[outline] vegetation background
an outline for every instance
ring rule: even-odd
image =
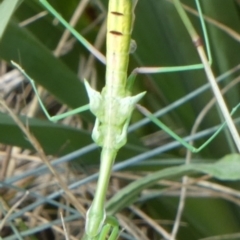
[[[57,48],[64,29],[51,15],[46,13],[38,1],[24,0],[14,13],[0,42],[1,92],[9,107],[16,112],[32,134],[37,138],[49,159],[63,159],[64,163],[58,164],[55,169],[65,182],[69,184],[82,180],[83,184],[72,191],[79,202],[86,210],[92,199],[96,185],[96,178],[90,182],[88,176],[98,172],[100,150],[92,144],[91,132],[95,119],[89,111],[58,123],[52,123],[46,120],[38,106],[30,85],[10,64],[10,59],[18,62],[33,79],[47,90],[41,94],[52,116],[68,108],[74,108],[87,104],[88,100],[82,81],[84,77],[97,89],[104,87],[105,66],[90,56],[88,51],[70,35],[62,47]],[[84,221],[75,211],[71,212],[69,202],[58,194],[59,189],[58,180],[48,171],[46,166],[36,154],[33,145],[3,108],[0,114],[1,170],[1,205],[3,214],[21,198],[25,189],[30,190],[29,194],[11,215],[13,225],[24,235],[23,239],[64,239],[59,212],[63,210],[63,215],[70,218],[66,224],[72,239],[78,239],[83,230]],[[137,51],[130,56],[129,73],[137,66],[169,66],[193,64],[199,62],[197,53],[171,1],[163,0],[139,0],[135,12],[136,18],[132,36],[137,44]],[[240,239],[239,181],[219,181],[215,179],[203,180],[201,175],[191,175],[196,183],[189,187],[177,237],[178,240],[213,239]],[[203,70],[149,75],[138,75],[133,92],[148,91],[141,104],[153,112],[163,110],[161,118],[172,130],[183,136],[188,136],[199,114],[213,98],[211,89],[197,95],[194,91],[208,82]],[[148,175],[155,171],[184,163],[186,158],[186,148],[179,146],[171,147],[174,140],[153,124],[146,122],[143,126],[135,128],[129,135],[127,145],[118,153],[117,162],[127,162],[121,171],[114,172],[109,189],[109,198],[133,181]],[[224,96],[230,110],[239,103],[240,28],[240,2],[232,0],[200,0],[204,14],[216,22],[207,22],[213,61],[212,69],[217,77],[226,74],[219,86],[223,88],[234,82],[233,86]],[[117,215],[122,227],[127,230],[122,239],[163,239],[162,235],[148,219],[153,219],[156,225],[161,226],[170,234],[174,224],[180,198],[182,175],[172,178],[167,178],[144,190],[123,209]],[[88,41],[97,45],[101,52],[105,54],[105,19],[107,11],[107,0],[84,1],[72,0],[67,2],[63,0],[48,0],[68,22],[79,3],[84,9],[75,27]],[[201,152],[190,157],[193,163],[212,163],[228,154],[237,152],[227,129]],[[222,122],[216,105],[207,110],[197,131],[208,129]],[[7,223],[2,229],[0,236],[5,240],[17,239],[17,234]],[[165,113],[172,103],[182,98],[188,102]],[[198,17],[188,13],[200,35],[202,35]],[[136,110],[131,123],[139,122],[144,117]],[[195,9],[194,0],[182,0],[183,3]],[[193,145],[198,146],[207,139],[203,138],[196,141]],[[40,13],[44,14],[33,21],[30,19]],[[193,98],[186,100],[186,96],[193,92]],[[127,161],[136,159],[135,163]],[[233,118],[238,118],[238,112]],[[51,197],[55,202],[49,202]]]

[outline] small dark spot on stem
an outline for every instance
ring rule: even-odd
[[[195,42],[193,42],[196,48],[197,47],[204,45],[202,43],[202,41],[200,37],[199,37],[195,40],[193,41]]]
[[[125,15],[119,12],[113,12],[112,10],[111,14],[118,16],[122,16]]]
[[[110,31],[110,33],[114,35],[120,36],[124,35],[120,32],[116,31]]]

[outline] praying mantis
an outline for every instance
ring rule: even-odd
[[[93,89],[86,80],[84,82],[90,102],[89,105],[84,106],[60,115],[53,117],[50,116],[44,106],[39,96],[34,82],[27,74],[17,63],[13,63],[30,81],[38,97],[39,102],[44,112],[51,121],[56,121],[70,115],[82,112],[89,109],[96,117],[96,119],[92,134],[92,137],[96,144],[102,148],[101,159],[101,163],[97,189],[93,202],[87,213],[86,220],[85,235],[83,239],[88,240],[92,239],[101,240],[109,236],[108,240],[113,240],[117,239],[119,233],[117,220],[107,216],[104,208],[105,198],[112,167],[118,151],[127,142],[127,131],[132,112],[137,104],[144,96],[145,91],[132,97],[131,88],[138,73],[153,73],[197,69],[205,67],[207,74],[211,74],[209,64],[203,56],[202,58],[203,64],[198,64],[190,66],[158,68],[136,68],[128,78],[127,73],[129,55],[131,48],[134,44],[131,40],[131,35],[134,19],[134,10],[138,0],[109,0],[107,31],[107,49],[106,58],[99,53],[59,15],[49,4],[46,0],[39,0],[65,27],[69,29],[74,36],[91,52],[101,61],[106,63],[106,85],[100,93]],[[151,120],[192,151],[197,152],[204,148],[216,135],[222,129],[220,128],[207,142],[197,149],[191,146],[176,135],[155,117],[144,109],[140,107],[141,111],[151,119]],[[203,48],[200,39],[196,33],[182,8],[179,0],[175,0],[174,2],[181,16],[190,30],[194,43],[201,55]],[[232,123],[228,111],[225,109],[223,113],[239,150],[239,137]],[[201,15],[201,11],[198,0],[195,1]],[[202,21],[203,30],[205,28],[204,21]],[[220,102],[225,102],[221,99]]]

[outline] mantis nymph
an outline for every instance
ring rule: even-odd
[[[112,167],[119,149],[124,146],[127,140],[127,131],[133,110],[138,102],[143,98],[146,93],[144,92],[132,96],[132,86],[137,74],[142,73],[156,73],[172,71],[199,69],[204,67],[213,87],[213,91],[217,96],[221,109],[237,146],[240,150],[240,143],[238,134],[233,123],[216,84],[214,82],[213,76],[199,37],[196,33],[183,9],[179,0],[173,1],[190,33],[193,41],[198,51],[203,64],[197,64],[190,66],[158,68],[136,68],[128,78],[127,74],[129,55],[131,48],[131,33],[133,28],[134,18],[134,10],[138,0],[109,0],[107,28],[106,78],[106,84],[101,93],[92,88],[86,80],[84,82],[90,102],[89,105],[84,106],[59,116],[54,117],[50,117],[39,96],[39,101],[44,111],[50,120],[56,121],[69,115],[75,114],[89,109],[96,117],[96,119],[92,134],[92,137],[95,143],[102,148],[101,157],[100,159],[101,163],[97,189],[92,204],[87,213],[86,220],[85,235],[83,239],[88,240],[93,239],[102,240],[109,236],[109,240],[116,240],[119,234],[117,221],[108,218],[104,207],[107,189]],[[91,52],[101,61],[105,63],[105,58],[100,54],[96,53],[93,47],[66,22],[49,4],[46,0],[39,0],[64,26],[70,30],[75,37]],[[191,146],[175,134],[150,113],[140,107],[141,111],[151,119],[151,120],[192,151],[197,152],[204,148],[215,136],[221,129],[215,134],[207,142],[197,149]],[[13,63],[30,81],[37,95],[35,83],[18,64]],[[196,2],[201,15],[201,11],[198,0]],[[201,25],[205,28],[203,20]]]

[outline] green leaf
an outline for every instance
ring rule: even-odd
[[[164,178],[169,178],[182,176],[194,172],[198,172],[207,174],[211,175],[216,178],[222,180],[240,180],[240,154],[232,154],[226,156],[220,160],[215,163],[211,164],[190,164],[167,168],[148,175],[143,178],[133,182],[121,190],[116,193],[114,197],[113,197],[108,201],[106,206],[110,214],[114,214],[123,208],[133,203],[137,195],[141,193],[142,190],[147,188],[153,185],[160,180]]]
[[[20,117],[21,121],[28,127],[30,131],[38,140],[42,146],[46,154],[58,155],[62,155],[78,149],[92,143],[91,135],[90,132],[79,130],[75,128],[59,124],[44,120],[36,119],[32,118]],[[6,114],[0,112],[0,142],[3,143],[21,147],[22,148],[33,149],[33,147],[13,120]]]
[[[15,22],[11,22],[11,23],[6,31],[4,36],[0,45],[0,57],[10,62],[12,60],[18,63],[35,81],[44,87],[61,101],[73,108],[79,107],[88,103],[85,87],[83,85],[78,79],[75,73],[74,73],[59,59],[53,56],[52,52],[43,45],[37,38],[24,28],[19,28]]]
[[[193,164],[189,165],[190,170],[194,170],[200,172],[211,175],[216,178],[222,180],[232,180],[230,181],[236,180],[240,180],[240,155],[238,154],[229,154],[224,157],[220,160],[213,164]]]
[[[4,0],[0,2],[0,39],[1,39],[3,34],[10,19],[14,11],[18,5],[22,0]]]

